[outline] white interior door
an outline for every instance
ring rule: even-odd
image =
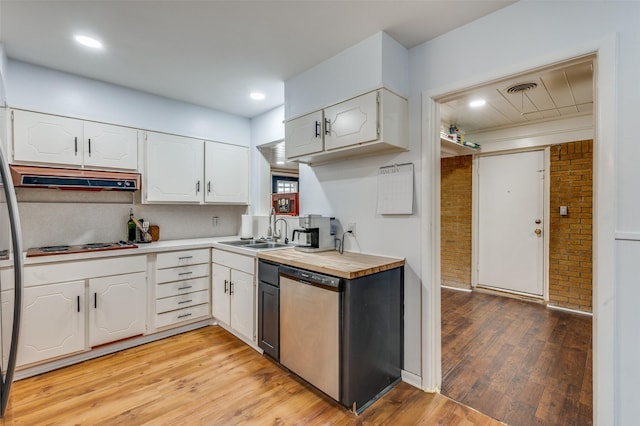
[[[529,152],[480,157],[478,161],[478,285],[525,293],[543,297],[544,282],[544,151]]]

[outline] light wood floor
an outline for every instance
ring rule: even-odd
[[[4,425],[234,425],[238,424],[267,425],[496,425],[500,423],[442,395],[425,393],[404,383],[398,385],[358,417],[314,391],[219,327],[211,326],[113,354],[14,383]]]
[[[442,288],[442,394],[452,398],[511,425],[576,425],[583,426],[592,424],[592,317],[548,309],[542,305],[504,297],[473,292],[468,293]]]

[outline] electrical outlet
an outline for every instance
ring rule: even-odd
[[[213,216],[212,219],[212,225],[213,227],[217,227],[219,224],[219,217],[215,216]]]
[[[346,231],[348,232],[350,231],[355,237],[356,228],[356,224],[355,222],[351,222],[347,224],[347,226]]]

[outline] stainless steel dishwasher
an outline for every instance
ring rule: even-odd
[[[280,265],[280,363],[287,368],[334,399],[340,401],[341,371],[341,337],[342,281],[338,278]]]

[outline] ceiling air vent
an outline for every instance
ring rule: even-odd
[[[537,83],[533,82],[529,82],[525,83],[520,83],[509,87],[507,90],[508,93],[518,93],[533,89],[537,87]]]

